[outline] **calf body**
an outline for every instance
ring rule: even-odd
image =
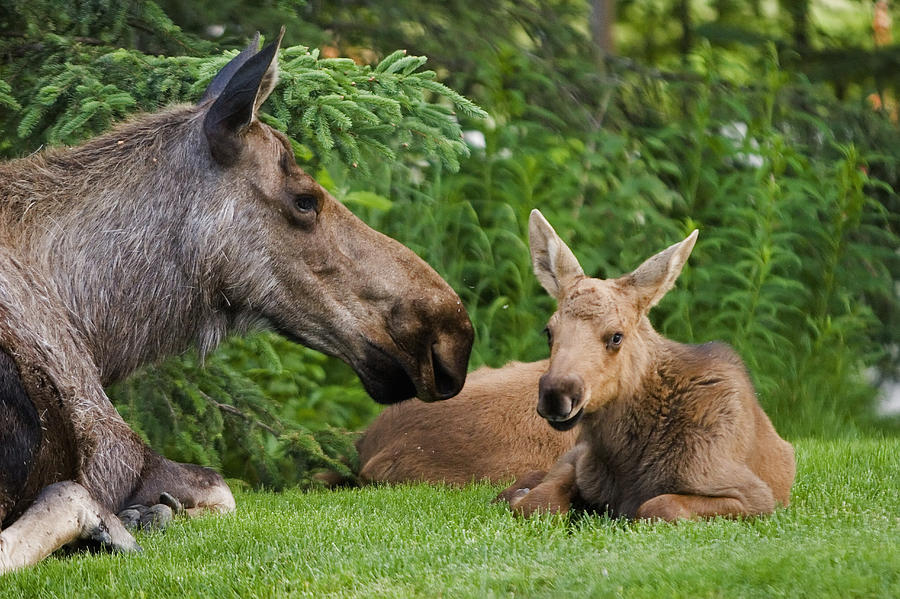
[[[576,442],[577,430],[557,433],[534,411],[538,390],[538,380],[547,368],[547,361],[531,363],[511,363],[497,369],[482,368],[468,375],[462,391],[454,398],[435,403],[427,403],[414,400],[387,407],[368,428],[357,444],[361,464],[360,477],[363,482],[428,482],[461,485],[480,480],[495,482],[509,481],[534,470],[546,470]]]
[[[585,277],[576,259],[536,210],[531,219],[531,244],[535,271],[545,288],[559,300],[558,310],[550,320],[551,358],[540,383],[538,410],[556,428],[565,429],[580,421],[581,431],[576,445],[542,477],[533,473],[500,494],[518,512],[526,515],[536,511],[564,512],[572,506],[601,510],[616,516],[665,519],[723,516],[747,516],[771,513],[777,504],[788,505],[795,472],[793,447],[779,437],[759,404],[743,363],[729,347],[717,343],[689,346],[666,339],[654,331],[645,313],[672,287],[695,242],[696,234],[653,257],[631,274],[607,281]]]

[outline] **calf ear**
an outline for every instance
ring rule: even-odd
[[[532,262],[534,272],[541,284],[547,292],[558,300],[562,299],[566,287],[579,276],[584,276],[583,270],[572,252],[568,247],[559,237],[555,231],[539,210],[535,209],[531,213],[529,221],[529,237]]]
[[[695,244],[699,232],[695,229],[686,239],[673,245],[650,258],[629,275],[622,277],[626,283],[632,285],[637,292],[639,307],[644,313],[656,305],[673,286],[689,256]]]
[[[241,146],[241,135],[255,118],[259,107],[269,95],[277,82],[277,63],[276,56],[284,31],[283,27],[278,38],[258,52],[249,56],[236,69],[207,111],[204,121],[204,130],[213,156],[217,162],[226,166],[234,162],[240,152]]]

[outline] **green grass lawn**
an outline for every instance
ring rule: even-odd
[[[212,598],[308,596],[313,597],[561,597],[900,597],[900,439],[868,439],[849,441],[797,441],[798,473],[791,506],[769,517],[750,521],[712,521],[671,524],[631,523],[593,516],[572,522],[559,517],[516,520],[504,507],[488,503],[499,488],[480,484],[463,490],[425,485],[344,490],[332,492],[237,493],[237,514],[178,521],[164,533],[138,535],[144,553],[137,555],[80,555],[47,559],[38,566],[0,578],[0,597],[111,597]]]

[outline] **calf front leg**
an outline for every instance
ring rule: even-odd
[[[696,493],[662,494],[649,499],[640,505],[635,516],[642,519],[656,519],[670,521],[681,519],[695,519],[719,516],[735,518],[748,517],[771,513],[775,507],[775,499],[770,487],[747,468],[742,466],[722,469],[730,475],[732,485],[709,484]]]
[[[532,471],[522,476],[518,477],[512,485],[503,491],[496,497],[491,503],[504,502],[511,504],[514,499],[519,499],[536,487],[547,477],[547,471]]]
[[[534,513],[547,513],[562,514],[569,511],[573,499],[577,494],[575,462],[584,450],[583,446],[577,445],[559,459],[541,479],[540,472],[533,472],[518,480],[509,488],[500,494],[496,500],[506,500],[513,512],[526,518]],[[539,483],[532,487],[533,483]]]
[[[563,514],[569,511],[575,491],[575,466],[569,463],[552,467],[542,482],[531,490],[524,493],[519,493],[510,500],[510,507],[514,513],[526,517],[530,516],[535,513],[542,513]]]
[[[670,522],[682,519],[695,519],[719,516],[734,517],[749,516],[741,501],[732,497],[712,497],[696,495],[674,494],[663,494],[652,498],[644,502],[637,510],[636,518],[641,519],[661,520]]]
[[[75,482],[67,481],[50,485],[43,490],[34,502],[11,526],[0,533],[0,575],[5,573],[35,564],[54,551],[71,542],[79,540],[95,541],[114,551],[138,551],[140,547],[115,516],[93,499],[85,488]]]

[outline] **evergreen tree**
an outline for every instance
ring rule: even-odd
[[[152,111],[168,103],[197,101],[212,78],[239,50],[218,50],[215,44],[180,29],[157,4],[149,0],[65,2],[4,0],[0,23],[0,155],[16,157],[48,145],[75,144],[109,128],[115,122],[137,112]],[[331,363],[327,370],[339,371],[340,392],[328,382],[334,378],[323,366],[324,357],[267,333],[244,339],[235,339],[204,361],[194,353],[149,367],[109,390],[111,398],[129,422],[151,445],[171,458],[219,467],[252,483],[274,486],[310,481],[313,469],[325,467],[348,474],[353,458],[352,436],[323,424],[323,414],[304,425],[309,406],[333,403],[331,423],[360,427],[359,407],[340,415],[340,405],[370,402],[358,388],[347,384],[353,375]],[[280,50],[280,83],[265,106],[261,119],[289,135],[299,160],[328,186],[330,180],[321,165],[338,162],[363,176],[382,163],[432,161],[453,172],[469,150],[462,140],[457,112],[466,117],[482,117],[485,113],[469,100],[436,80],[434,71],[422,69],[427,59],[398,49],[370,66],[342,58],[322,58],[318,49],[293,44]],[[355,194],[346,199],[366,205],[386,201],[374,194]],[[232,40],[242,47],[247,39]]]
[[[282,83],[265,108],[267,121],[288,132],[305,167],[372,225],[409,246],[436,268],[460,294],[477,330],[472,365],[545,357],[546,346],[540,332],[553,307],[532,276],[526,240],[527,213],[539,206],[575,250],[589,274],[615,275],[632,269],[648,247],[665,247],[698,226],[702,231],[691,264],[653,318],[665,334],[684,341],[726,340],[738,348],[754,375],[763,404],[787,434],[850,434],[872,418],[876,388],[866,374],[874,369],[897,378],[900,309],[898,305],[900,146],[889,106],[894,46],[873,46],[866,2],[840,39],[816,21],[819,1],[804,2],[805,12],[792,14],[790,3],[749,0],[596,0],[500,1],[488,4],[397,0],[266,0],[249,7],[243,0],[80,2],[0,0],[0,155],[19,156],[48,143],[74,143],[137,111],[196,98],[211,76],[258,29],[268,34],[287,23]],[[150,369],[109,390],[123,414],[152,444],[173,458],[211,464],[255,484],[279,485],[308,480],[310,468],[342,469],[353,462],[352,438],[325,425],[359,429],[376,411],[347,367],[268,333],[230,341],[203,362],[193,354]],[[590,21],[599,4],[615,7],[615,55],[598,64]],[[459,138],[461,128],[478,129],[484,140],[469,151]],[[444,84],[488,107],[492,119],[480,120],[478,110]],[[866,98],[874,91],[884,102],[876,112]]]

